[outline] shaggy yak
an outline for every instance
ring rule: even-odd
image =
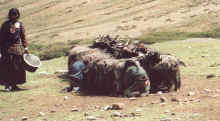
[[[139,61],[141,64],[141,66],[145,69],[149,76],[151,83],[151,92],[164,91],[177,91],[181,86],[180,72],[179,65],[184,65],[184,66],[186,65],[174,56],[167,54],[161,54],[155,51],[149,51],[143,56],[139,57]]]
[[[120,58],[118,59],[126,58],[130,58],[132,57],[139,58],[138,60],[140,61],[141,65],[145,70],[148,74],[151,82],[151,92],[164,91],[176,91],[181,87],[180,72],[179,66],[180,64],[184,65],[184,63],[180,61],[174,56],[167,54],[162,54],[158,52],[157,52],[150,48],[145,46],[145,44],[141,43],[136,43],[136,45],[132,44],[129,45],[122,42],[116,39],[112,38],[108,36],[103,36],[93,43],[93,46],[102,50],[105,51],[107,50],[107,53],[109,53],[115,58]]]
[[[110,94],[121,94],[127,96],[132,96],[134,93],[139,95],[145,93],[145,94],[149,92],[150,81],[146,72],[140,65],[139,61],[135,60],[138,58],[124,59],[117,59],[113,58],[110,54],[105,53],[99,49],[95,48],[90,48],[86,46],[75,46],[70,52],[68,60],[68,65],[69,75],[73,80],[71,84],[70,91],[74,85],[72,83],[77,81],[77,86],[79,86],[81,91],[93,92],[97,93]]]

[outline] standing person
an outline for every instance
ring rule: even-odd
[[[25,71],[23,67],[23,59],[22,55],[27,52],[27,43],[25,39],[25,33],[23,24],[19,21],[20,15],[19,10],[16,8],[11,8],[9,11],[8,16],[8,20],[3,23],[1,27],[0,36],[0,44],[1,54],[2,56],[0,62],[0,84],[5,86],[6,91],[15,91],[21,89],[16,85],[19,84],[24,84],[26,81],[26,75]]]

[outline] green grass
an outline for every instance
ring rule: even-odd
[[[149,43],[156,43],[169,41],[176,40],[183,40],[189,38],[220,38],[220,28],[218,28],[205,32],[179,32],[175,31],[163,32],[156,32],[144,34],[141,36],[136,39],[138,39],[142,41],[140,42]]]
[[[77,44],[88,44],[92,42],[92,40],[74,40],[74,41],[66,43],[60,42],[55,43],[51,44],[47,44],[43,43],[44,44],[36,43],[31,43],[29,46],[30,53],[34,54],[40,57],[41,60],[48,60],[61,57],[66,56],[67,56],[69,51],[71,47]]]
[[[63,70],[67,68],[67,57],[59,57],[61,58],[54,59],[47,61],[43,61],[41,67],[34,73],[27,73],[27,83],[21,86],[29,90],[11,93],[0,92],[0,121],[9,120],[9,117],[14,118],[17,120],[21,119],[22,116],[28,116],[31,120],[41,120],[45,118],[49,120],[69,121],[67,120],[79,121],[86,117],[83,116],[83,112],[87,112],[91,115],[93,115],[101,119],[105,119],[109,121],[160,121],[160,119],[169,118],[173,119],[178,118],[191,121],[199,121],[202,115],[196,116],[194,114],[185,112],[185,117],[179,113],[174,116],[164,113],[165,110],[173,110],[176,108],[184,108],[179,105],[174,107],[169,105],[163,106],[157,105],[153,105],[149,104],[150,102],[146,99],[147,104],[143,109],[142,115],[145,115],[142,117],[134,117],[112,118],[111,115],[113,111],[104,111],[98,110],[96,111],[92,110],[76,112],[70,112],[71,106],[67,111],[60,109],[55,113],[49,113],[47,106],[48,107],[54,107],[49,103],[50,99],[54,99],[50,101],[57,101],[58,104],[62,103],[66,104],[62,100],[64,96],[68,96],[73,98],[70,100],[77,100],[78,97],[71,94],[66,94],[60,93],[60,90],[69,85],[62,79],[54,78],[54,73],[58,70]],[[220,77],[220,67],[209,67],[211,64],[220,62],[220,57],[219,59],[220,52],[219,45],[220,47],[220,42],[197,42],[175,41],[168,41],[170,42],[157,43],[150,46],[163,52],[167,52],[172,54],[176,56],[182,60],[187,64],[187,67],[181,67],[181,71],[183,76],[191,75],[194,76],[203,76],[209,74],[215,74]],[[126,114],[130,112],[134,112],[143,104],[139,104],[132,107],[127,107],[127,112],[119,111],[122,114]],[[39,111],[42,111],[47,115],[43,116],[39,116]],[[197,107],[199,106],[193,104],[185,108],[189,108]],[[42,75],[40,72],[47,72],[49,76]],[[83,102],[77,102],[76,104],[72,104],[73,105],[81,104]],[[4,89],[0,86],[0,90]],[[98,101],[96,105],[99,105]]]
[[[196,42],[178,41],[173,41],[171,42],[157,43],[151,46],[162,52],[167,52],[172,54],[176,56],[186,63],[187,67],[183,67],[181,68],[184,75],[189,75],[204,76],[210,74],[214,74],[218,76],[220,76],[220,71],[219,66],[215,67],[210,67],[211,65],[220,63],[220,57],[219,59],[220,52],[219,45],[220,47],[220,42],[211,41],[209,42]]]

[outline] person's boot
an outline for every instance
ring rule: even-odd
[[[9,85],[5,85],[5,91],[9,92],[11,90]]]
[[[17,91],[21,89],[15,84],[12,84],[14,85],[11,85],[11,91]]]

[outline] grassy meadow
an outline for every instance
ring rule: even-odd
[[[45,61],[42,61],[42,66],[34,73],[27,73],[27,83],[21,86],[21,87],[27,90],[16,92],[4,92],[2,87],[0,87],[0,120],[4,121],[8,121],[12,119],[16,121],[20,121],[24,115],[31,121],[38,121],[42,120],[49,121],[83,121],[87,118],[84,113],[91,115],[96,116],[97,120],[118,121],[159,121],[165,119],[178,119],[181,121],[199,121],[203,118],[210,118],[203,114],[197,115],[191,112],[178,113],[174,115],[170,113],[163,113],[165,112],[184,108],[180,105],[161,105],[157,104],[152,106],[151,102],[159,99],[159,96],[149,96],[145,98],[141,98],[135,101],[131,101],[127,98],[120,98],[104,96],[79,96],[74,93],[61,93],[60,91],[68,85],[67,80],[57,77],[55,73],[60,70],[66,70],[67,62],[67,56],[61,57]],[[192,77],[204,79],[208,74],[213,74],[220,77],[220,71],[218,66],[214,67],[209,67],[212,65],[218,65],[220,61],[219,55],[220,51],[219,47],[220,43],[219,41],[191,41],[185,40],[181,41],[168,41],[154,44],[148,46],[165,53],[170,53],[186,63],[187,67],[181,67],[181,71],[182,77]],[[121,102],[130,105],[123,110],[118,112],[124,115],[128,115],[141,107],[141,116],[115,117],[110,116],[116,111],[101,111],[105,106],[117,102]],[[190,104],[183,107],[189,109],[199,107],[209,107],[209,105]],[[71,112],[72,106],[75,106],[79,108],[79,112]],[[171,94],[165,94],[169,97]],[[66,96],[68,99],[64,100]]]

